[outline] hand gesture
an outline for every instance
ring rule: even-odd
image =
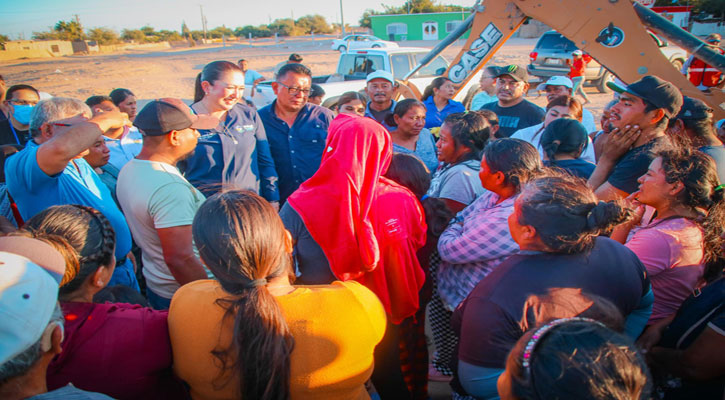
[[[617,128],[613,129],[611,132],[601,139],[605,139],[607,143],[603,143],[602,158],[608,158],[612,160],[617,160],[623,156],[630,149],[640,136],[642,132],[638,125],[626,125],[623,129]]]

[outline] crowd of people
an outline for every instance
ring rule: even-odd
[[[277,99],[259,110],[245,100],[244,91],[264,80],[245,60],[211,62],[197,75],[192,105],[173,98],[154,99],[137,111],[135,93],[125,88],[81,100],[61,97],[42,99],[38,89],[21,83],[8,87],[0,111],[0,167],[0,399],[428,399],[428,381],[449,381],[454,399],[719,399],[725,388],[725,294],[722,275],[725,258],[725,147],[717,133],[713,110],[700,100],[684,97],[673,84],[649,74],[626,86],[612,84],[616,94],[597,127],[582,89],[584,63],[578,53],[570,76],[554,76],[539,86],[549,102],[544,110],[526,99],[530,81],[524,66],[487,66],[469,109],[452,99],[456,88],[448,78],[436,78],[419,99],[396,100],[397,82],[389,72],[372,71],[363,91],[342,94],[332,110],[319,105],[324,95],[297,53],[277,67],[272,86]]]

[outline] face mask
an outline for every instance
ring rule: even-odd
[[[13,113],[13,117],[19,124],[24,125],[28,125],[30,121],[30,117],[34,106],[30,105],[13,105],[14,112]]]

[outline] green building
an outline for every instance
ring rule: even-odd
[[[382,15],[374,15],[370,16],[373,35],[385,40],[399,41],[404,40],[440,40],[444,38],[466,19],[469,13],[465,11],[459,12],[424,13],[412,14]],[[468,32],[463,37],[468,38]]]

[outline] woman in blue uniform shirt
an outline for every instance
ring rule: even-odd
[[[220,123],[214,130],[199,130],[201,135],[194,153],[186,162],[185,175],[190,182],[208,197],[224,188],[244,189],[253,190],[272,203],[277,203],[279,199],[277,184],[277,175],[264,128],[256,110],[239,102],[244,88],[244,73],[236,64],[225,61],[215,61],[206,65],[196,79],[194,101],[191,107],[196,113],[206,113],[219,117]]]

